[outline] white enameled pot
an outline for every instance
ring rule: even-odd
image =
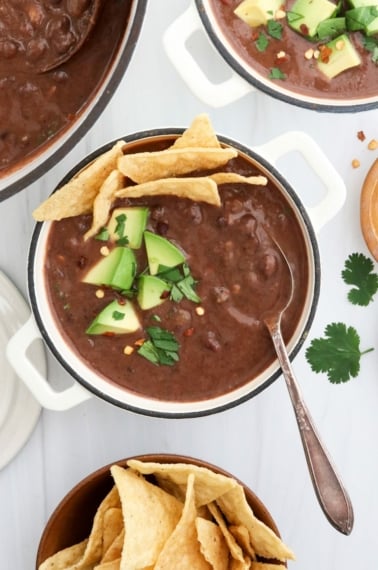
[[[319,111],[334,112],[351,112],[364,111],[378,107],[378,92],[374,96],[366,97],[348,98],[348,93],[342,99],[311,96],[295,92],[286,88],[283,82],[279,83],[271,80],[246,63],[229,42],[218,23],[211,6],[210,0],[192,0],[187,9],[169,26],[163,37],[163,43],[168,57],[186,84],[199,99],[211,107],[222,107],[232,103],[257,89],[283,101],[302,107]],[[209,41],[209,58],[217,62],[215,58],[217,54],[222,57],[229,72],[229,77],[223,81],[215,82],[204,72],[198,57],[190,46],[190,39],[200,31],[204,31]]]
[[[36,150],[27,157],[8,170],[0,173],[0,201],[4,200],[24,189],[44,174],[58,162],[78,143],[94,124],[110,101],[124,75],[133,54],[142,26],[146,9],[147,0],[127,0],[124,7],[128,14],[126,28],[110,64],[104,72],[100,83],[92,93],[88,101],[67,127],[56,135],[53,139]],[[79,52],[76,57],[81,57]]]
[[[48,302],[44,278],[44,263],[50,223],[37,223],[33,236],[29,253],[28,276],[28,286],[32,315],[26,324],[12,337],[7,346],[7,356],[12,365],[42,406],[54,410],[64,410],[72,407],[95,395],[123,408],[148,415],[167,417],[190,417],[214,413],[236,405],[254,396],[271,384],[280,374],[279,364],[276,360],[264,372],[241,387],[224,395],[197,402],[177,402],[158,400],[132,393],[107,381],[88,366],[70,348],[56,324]],[[344,203],[346,192],[344,183],[318,145],[307,135],[301,132],[288,132],[263,145],[249,149],[230,139],[219,136],[220,141],[235,148],[267,177],[285,197],[295,214],[302,230],[307,252],[306,262],[309,269],[309,283],[303,312],[288,347],[291,359],[296,355],[309,331],[317,305],[320,285],[320,265],[316,234],[322,226],[336,215]],[[299,152],[314,172],[316,181],[322,186],[322,197],[316,205],[306,209],[295,191],[275,167],[276,161],[292,151]],[[28,348],[36,338],[42,338],[61,364],[76,381],[73,385],[60,392],[55,391],[44,376],[38,371],[28,357]],[[133,146],[145,141],[178,135],[183,131],[179,129],[165,129],[156,131],[138,133],[124,138],[127,144]],[[91,155],[66,176],[61,184],[65,183],[80,169],[115,143],[111,142]]]

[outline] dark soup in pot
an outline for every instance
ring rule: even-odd
[[[46,252],[45,281],[51,306],[57,325],[72,349],[95,371],[111,382],[140,395],[168,401],[199,401],[222,395],[243,385],[267,368],[275,359],[272,342],[260,317],[262,308],[274,304],[278,294],[281,259],[272,238],[277,240],[289,259],[295,280],[294,297],[283,318],[283,334],[287,342],[292,336],[302,315],[308,289],[309,267],[303,231],[288,200],[269,177],[265,177],[256,164],[243,153],[236,153],[220,167],[191,171],[188,178],[181,173],[167,181],[178,185],[183,181],[194,188],[182,198],[171,193],[153,195],[159,181],[135,183],[126,177],[126,189],[116,192],[104,225],[91,236],[92,212],[52,221],[49,231]],[[170,153],[175,137],[163,136],[125,146],[123,150],[130,158]],[[221,171],[216,187],[220,200],[218,205],[194,198],[197,183]],[[150,193],[138,197],[134,191],[139,188]],[[243,178],[227,179],[229,173],[236,173]]]
[[[280,88],[316,98],[345,99],[358,99],[376,96],[378,92],[378,0],[348,0],[339,3],[329,0],[209,0],[217,21],[228,42],[244,62],[264,78],[273,82]]]
[[[94,0],[61,0],[57,1],[27,0],[8,0],[0,5],[0,176],[17,167],[21,161],[28,160],[75,122],[99,88],[100,84],[108,69],[127,25],[131,4],[130,0],[99,1],[100,10],[93,28],[94,7],[99,3]],[[58,65],[67,56],[67,61]]]

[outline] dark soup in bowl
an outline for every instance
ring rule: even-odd
[[[377,102],[378,88],[378,7],[377,0],[349,0],[339,3],[327,0],[204,0],[205,10],[210,19],[206,22],[215,36],[215,40],[227,59],[235,57],[233,61],[239,71],[248,78],[258,79],[258,86],[270,91],[270,85],[283,96],[298,93],[300,102],[305,100],[336,105],[347,103]]]
[[[197,402],[209,400],[237,391],[264,372],[276,359],[271,340],[261,317],[262,311],[274,305],[280,290],[281,259],[274,240],[278,242],[288,258],[294,277],[294,297],[283,317],[283,335],[288,344],[303,331],[303,316],[313,291],[309,283],[310,265],[307,238],[291,197],[280,192],[268,171],[242,152],[213,136],[212,141],[196,142],[198,125],[208,120],[201,115],[184,134],[149,137],[124,144],[120,142],[93,161],[43,203],[34,213],[36,220],[51,219],[45,243],[43,288],[56,326],[71,350],[95,373],[128,393],[166,402]],[[77,206],[80,195],[87,199],[91,189],[92,171],[97,185],[100,171],[105,180],[91,205]]]

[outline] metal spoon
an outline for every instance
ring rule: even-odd
[[[277,252],[282,262],[280,266],[280,285],[277,300],[274,307],[265,310],[261,317],[270,333],[292,402],[309,470],[314,488],[321,507],[330,523],[340,532],[348,536],[352,530],[354,519],[352,506],[349,496],[336,472],[334,467],[316,429],[307,407],[303,399],[292,369],[281,331],[281,319],[284,312],[292,300],[294,288],[294,280],[289,262],[278,243],[272,238]]]

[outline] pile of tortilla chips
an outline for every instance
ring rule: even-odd
[[[245,498],[243,487],[234,479],[214,472],[206,468],[184,463],[158,463],[129,460],[126,469],[116,464],[110,468],[115,485],[100,505],[95,515],[90,536],[85,540],[53,555],[39,566],[39,570],[179,570],[277,570],[286,568],[286,560],[295,558],[293,553],[270,528],[256,518]]]
[[[220,172],[207,176],[192,176],[195,172],[217,169],[225,165],[239,153],[234,148],[221,146],[206,113],[196,117],[189,128],[166,150],[128,154],[123,153],[125,141],[119,141],[108,151],[101,155],[73,177],[70,181],[55,192],[32,213],[37,221],[59,220],[65,218],[89,213],[93,214],[92,226],[85,235],[86,239],[97,234],[100,229],[106,225],[114,199],[121,197],[135,198],[140,196],[169,195],[205,202],[218,207],[221,203],[217,184],[232,183],[244,183],[256,185],[266,185],[267,179],[261,175],[247,177],[231,172]]]

